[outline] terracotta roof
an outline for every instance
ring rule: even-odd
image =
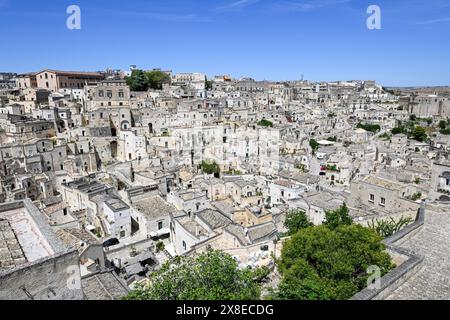
[[[45,69],[41,71],[36,73],[37,74],[39,74],[45,72],[49,72],[54,73],[58,75],[72,75],[91,76],[96,76],[103,77],[103,76],[101,73],[95,72],[74,71],[66,71],[47,69]]]

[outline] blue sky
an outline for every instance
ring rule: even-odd
[[[256,79],[281,80],[299,79],[303,73],[305,79],[330,81],[334,80],[373,79],[390,86],[439,85],[450,85],[450,0],[209,0],[127,0],[63,0],[53,1],[31,0],[0,0],[0,32],[2,40],[0,50],[0,71],[28,72],[46,68],[73,70],[101,70],[109,67],[127,69],[131,63],[143,68],[157,68],[170,69],[176,72],[204,72],[211,76],[218,74],[230,74],[235,77],[250,76]],[[82,30],[67,30],[66,25],[66,8],[73,4],[81,6]],[[382,13],[382,30],[370,30],[366,28],[367,7],[372,4],[380,6]]]

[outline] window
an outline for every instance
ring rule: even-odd
[[[124,97],[124,93],[121,89],[118,93],[119,98],[123,98]]]
[[[158,222],[158,230],[161,230],[163,227],[163,221],[159,221],[161,222]]]
[[[382,197],[381,196],[380,202],[380,206],[383,206],[384,207],[386,203],[386,199]]]
[[[183,250],[186,250],[186,242],[184,241],[182,242]]]
[[[370,194],[370,197],[369,202],[374,203],[375,198],[374,194]]]
[[[98,95],[99,97],[103,97],[104,95],[104,94],[103,90],[99,90]]]

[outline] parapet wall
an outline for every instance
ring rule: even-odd
[[[83,300],[83,294],[81,284],[81,279],[78,262],[78,255],[77,251],[71,251],[36,261],[31,264],[26,264],[8,272],[0,273],[0,300]]]

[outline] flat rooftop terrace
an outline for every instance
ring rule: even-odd
[[[53,256],[58,253],[66,250],[67,248],[52,231],[48,223],[43,215],[33,204],[28,198],[24,201],[7,203],[0,205],[0,272],[18,267],[24,264]]]

